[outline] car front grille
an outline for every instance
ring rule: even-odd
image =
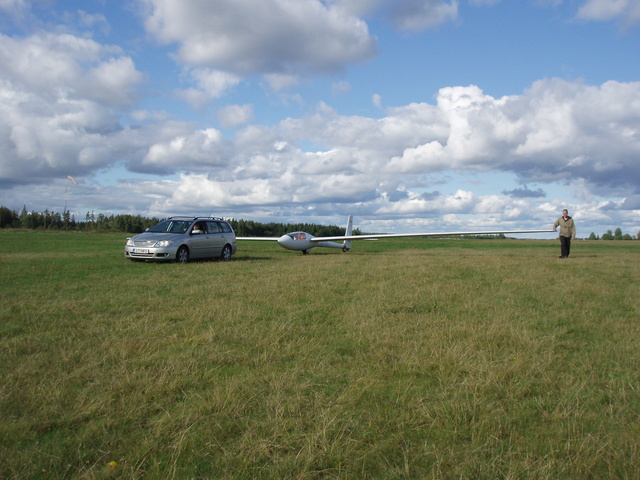
[[[153,246],[156,242],[157,241],[146,240],[148,241],[134,241],[133,243],[135,247],[149,247]]]

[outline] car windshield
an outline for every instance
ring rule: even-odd
[[[157,233],[185,233],[193,221],[177,220],[167,220],[156,225],[148,230],[148,232]]]

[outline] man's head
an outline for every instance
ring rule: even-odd
[[[568,217],[568,211],[567,209],[563,209],[562,212],[562,213],[564,217]]]

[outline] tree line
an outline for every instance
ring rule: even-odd
[[[323,225],[304,223],[289,224],[276,222],[262,223],[249,220],[241,220],[229,219],[227,220],[238,237],[253,237],[257,236],[264,237],[278,237],[285,234],[296,231],[303,231],[315,236],[339,236],[345,234],[345,228],[332,225],[327,226]],[[361,234],[360,229],[354,229],[353,234],[357,235]]]
[[[614,232],[609,230],[601,236],[597,236],[593,231],[588,238],[590,240],[640,240],[640,231],[636,236],[626,233],[622,232],[621,228],[616,228]]]
[[[25,206],[20,213],[0,205],[0,228],[7,228],[37,230],[58,230],[81,231],[116,232],[136,234],[141,233],[160,222],[162,218],[148,218],[137,215],[125,214],[109,215],[87,212],[83,220],[79,220],[67,210],[62,213],[53,212],[48,210],[42,212],[28,212]],[[316,236],[333,236],[344,235],[345,229],[337,226],[328,226],[304,223],[292,224],[279,223],[275,222],[263,223],[247,220],[227,219],[237,236],[247,236],[278,237],[286,233],[294,231],[304,231]],[[353,234],[360,234],[359,230],[355,229]]]
[[[95,214],[94,212],[87,212],[84,221],[80,221],[67,210],[62,213],[46,210],[42,212],[27,211],[25,206],[20,213],[0,205],[0,228],[9,228],[39,230],[99,231],[114,231],[130,233],[140,233],[161,221],[156,218],[145,218],[139,215],[122,214],[116,215]]]
[[[163,220],[155,217],[148,218],[137,215],[126,214],[108,215],[93,212],[87,212],[83,220],[79,220],[67,210],[61,213],[54,212],[47,210],[43,212],[29,212],[24,206],[20,213],[0,205],[0,228],[8,228],[38,230],[106,231],[111,231],[136,234],[142,232]],[[254,236],[269,237],[278,237],[286,233],[294,231],[304,231],[316,236],[336,236],[344,234],[344,228],[336,226],[327,226],[307,223],[289,224],[275,222],[263,223],[247,220],[228,219],[237,236],[248,237]],[[622,232],[621,228],[617,228],[613,231],[609,230],[600,236],[592,232],[588,238],[590,240],[640,240],[640,233],[633,235]],[[355,229],[353,234],[362,234],[359,230]]]

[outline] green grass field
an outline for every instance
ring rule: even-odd
[[[402,239],[356,243],[351,253],[318,249],[308,256],[282,250],[274,243],[244,242],[231,262],[196,262],[185,265],[136,263],[123,259],[125,235],[1,231],[0,238],[0,478],[11,479],[333,478],[338,479],[639,479],[640,470],[640,242],[575,241],[569,260],[560,260],[557,241],[519,240]]]

